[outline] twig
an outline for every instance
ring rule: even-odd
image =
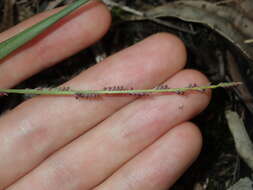
[[[12,26],[13,26],[14,19],[13,18],[13,8],[16,0],[5,0],[4,3],[3,14],[2,12],[3,16],[2,21],[0,24],[0,32],[11,27]]]
[[[116,7],[117,7],[127,12],[132,14],[143,18],[149,20],[158,24],[164,25],[165,26],[179,31],[188,33],[193,34],[195,34],[195,32],[188,30],[182,27],[176,26],[160,19],[148,16],[143,12],[137,10],[124,5],[122,5],[111,0],[103,0],[104,3],[109,6]]]

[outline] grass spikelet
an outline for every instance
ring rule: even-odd
[[[136,89],[132,88],[128,89],[123,86],[115,86],[105,87],[101,90],[73,90],[69,87],[47,88],[24,89],[0,89],[0,95],[6,95],[9,93],[23,94],[42,95],[66,95],[64,96],[70,95],[74,96],[78,99],[79,98],[96,98],[102,95],[126,95],[145,96],[153,94],[162,93],[175,93],[179,95],[183,95],[187,91],[193,91],[204,92],[208,89],[225,88],[238,86],[243,84],[240,82],[230,82],[228,83],[220,83],[216,85],[211,85],[211,84],[203,86],[199,86],[196,84],[190,84],[186,87],[182,88],[170,88],[166,85],[161,85],[156,87],[152,89]]]

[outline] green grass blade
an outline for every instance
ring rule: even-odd
[[[26,43],[31,40],[55,23],[65,16],[69,14],[84,4],[90,1],[91,0],[77,0],[77,1],[69,5],[68,6],[57,13],[47,18],[36,24],[16,35],[5,41],[1,43],[0,44],[0,60],[4,58],[12,52]]]

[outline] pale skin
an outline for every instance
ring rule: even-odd
[[[105,190],[111,189],[132,190],[162,190],[171,187],[193,162],[199,154],[202,143],[201,135],[197,127],[189,120],[199,113],[208,105],[210,98],[210,91],[203,93],[198,92],[185,95],[172,95],[138,98],[131,96],[104,97],[100,100],[77,100],[72,97],[57,97],[43,96],[34,98],[27,101],[0,117],[0,189],[17,190],[35,189],[40,190],[84,190],[88,189]],[[83,72],[63,85],[76,89],[101,89],[105,86],[119,85],[130,86],[137,88],[152,88],[162,83],[172,87],[183,87],[191,83],[205,85],[209,82],[204,75],[197,71],[183,69],[186,62],[186,52],[183,43],[174,35],[163,33],[159,33],[111,56],[102,62]],[[93,2],[76,11],[27,45],[9,56],[0,62],[0,88],[10,88],[27,78],[77,52],[87,47],[102,37],[110,26],[110,14],[104,5],[98,2]],[[0,41],[4,40],[44,18],[58,10],[54,10],[36,16],[0,34]]]

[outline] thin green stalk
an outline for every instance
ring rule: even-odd
[[[157,88],[151,89],[145,89],[117,90],[79,90],[65,89],[66,87],[55,88],[37,89],[0,89],[0,93],[2,93],[2,95],[6,95],[8,93],[24,94],[39,95],[74,95],[82,97],[85,97],[101,95],[111,95],[116,94],[121,95],[119,94],[134,95],[143,95],[147,94],[166,93],[173,92],[179,94],[183,93],[187,91],[204,91],[208,89],[213,89],[222,87],[223,88],[237,86],[243,84],[240,82],[232,82],[228,83],[220,83],[216,85],[210,85],[200,86],[192,85],[188,87],[180,88],[173,88],[159,89],[159,85]]]
[[[34,25],[20,33],[1,43],[0,44],[0,60],[4,58],[15,50],[23,45],[37,36],[49,27],[55,23],[81,6],[86,3],[90,1],[91,0],[78,0],[73,3],[69,5],[68,6],[57,13],[49,17]]]

